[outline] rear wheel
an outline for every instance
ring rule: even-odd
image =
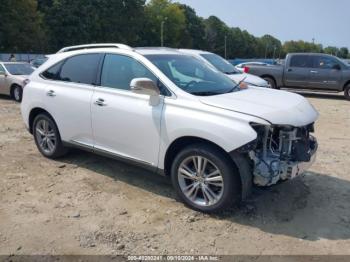
[[[226,208],[232,206],[232,204],[240,200],[240,181],[238,172],[225,153],[213,146],[204,144],[196,144],[183,149],[175,158],[172,165],[171,174],[173,185],[177,193],[184,203],[193,209],[203,212],[211,213],[221,211]]]
[[[21,102],[22,100],[23,91],[22,87],[18,85],[14,85],[11,89],[11,97],[17,102]]]
[[[36,144],[39,150],[44,156],[48,158],[53,159],[63,156],[67,153],[67,149],[63,145],[58,129],[55,123],[49,115],[45,114],[40,114],[34,119],[33,129],[33,133]]]
[[[344,95],[347,100],[350,100],[350,84],[346,86],[344,90]]]
[[[270,77],[263,77],[264,80],[268,82],[268,83],[272,89],[279,89],[277,86],[277,85],[274,79]]]

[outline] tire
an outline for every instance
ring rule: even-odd
[[[173,186],[177,194],[186,205],[195,210],[207,213],[214,213],[222,211],[240,201],[240,178],[237,169],[226,154],[214,146],[202,143],[204,144],[195,144],[187,147],[180,151],[173,161],[171,169],[171,177]],[[196,158],[197,168],[200,162],[203,167],[206,159],[207,163],[204,169],[204,172],[194,171],[196,168],[192,157]],[[187,196],[184,192],[187,192]]]
[[[14,85],[11,89],[11,95],[12,99],[16,100],[15,101],[20,103],[22,100],[23,95],[23,91],[22,87],[18,85]]]
[[[350,100],[350,84],[346,86],[344,90],[344,95],[347,100]]]
[[[58,128],[53,119],[49,115],[42,113],[35,117],[33,125],[33,134],[36,145],[41,154],[46,157],[52,159],[56,159],[63,156],[68,152],[67,148],[63,146]]]
[[[279,89],[276,84],[275,80],[273,78],[269,77],[263,77],[264,80],[268,82],[272,89]]]

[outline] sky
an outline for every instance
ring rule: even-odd
[[[195,9],[198,15],[206,18],[214,14],[231,27],[239,27],[258,37],[269,34],[281,40],[282,42],[290,40],[302,40],[312,42],[313,37],[316,43],[322,44],[325,46],[350,47],[350,0],[179,0],[175,1],[186,4]]]

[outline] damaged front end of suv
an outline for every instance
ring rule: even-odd
[[[285,180],[292,179],[301,174],[315,162],[317,148],[318,146],[316,138],[311,135],[314,131],[314,123],[302,127],[284,126],[266,126],[253,123],[250,125],[257,133],[257,139],[251,143],[250,142],[249,150],[246,151],[252,161],[253,167],[254,184],[260,186],[269,186]]]

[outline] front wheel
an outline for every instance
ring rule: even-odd
[[[350,100],[350,83],[349,85],[345,87],[344,91],[344,95],[347,100]]]
[[[58,129],[54,121],[46,114],[40,114],[34,119],[33,129],[33,133],[36,145],[40,152],[46,157],[51,159],[55,159],[64,155],[67,153],[67,149],[63,145]]]
[[[183,149],[175,158],[172,165],[171,176],[173,185],[177,193],[184,203],[193,209],[198,211],[210,213],[222,211],[240,200],[240,181],[238,171],[225,153],[213,146],[204,144],[196,144]]]
[[[23,91],[22,87],[18,85],[14,85],[11,90],[11,95],[13,99],[17,102],[21,102],[22,101]]]

